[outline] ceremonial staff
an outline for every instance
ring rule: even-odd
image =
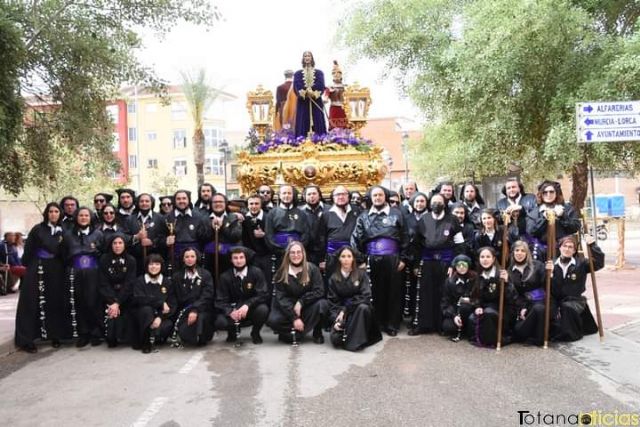
[[[555,212],[549,208],[545,213],[547,220],[547,262],[553,262],[555,257],[556,241],[556,225],[555,223],[556,219]],[[551,308],[551,284],[553,272],[553,268],[552,270],[546,270],[545,304],[544,342],[543,346],[544,350],[548,348]]]
[[[504,306],[504,291],[505,285],[504,280],[500,277],[499,284],[499,307],[498,314],[497,337],[496,350],[501,351],[501,345],[503,328]],[[510,215],[505,213],[503,216],[503,230],[502,239],[501,262],[501,269],[507,270],[507,259],[509,251],[508,244],[508,227],[510,220]]]
[[[601,316],[601,312],[599,300],[599,296],[596,283],[595,269],[593,263],[592,253],[591,248],[589,244],[586,245],[587,250],[587,254],[589,265],[594,298],[596,310],[596,315],[599,335],[601,343],[604,339],[603,325]],[[584,233],[589,235],[588,228],[588,224],[584,215],[582,215],[582,219],[584,228]]]
[[[168,245],[170,260],[170,264],[168,268],[169,278],[172,275],[175,262],[175,253],[174,249],[175,245],[175,241],[173,245]],[[167,227],[169,232],[169,236],[174,236],[175,234],[175,223],[174,223],[167,221]]]
[[[216,286],[218,286],[219,282],[219,230],[220,226],[215,220],[213,225],[214,231],[214,268],[215,274]]]

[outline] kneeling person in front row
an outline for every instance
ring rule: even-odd
[[[193,345],[204,345],[212,339],[214,330],[212,316],[214,305],[214,291],[212,275],[205,269],[197,266],[197,262],[200,258],[200,253],[193,247],[189,247],[183,252],[182,259],[183,268],[178,271],[172,276],[171,287],[172,292],[171,299],[174,303],[175,307],[173,319],[174,323],[173,336],[174,341],[179,337],[182,343]]]
[[[248,265],[253,253],[250,249],[240,246],[235,246],[230,251],[232,267],[223,273],[218,284],[216,300],[216,308],[218,312],[215,324],[217,330],[228,330],[227,342],[233,342],[237,340],[241,327],[252,325],[251,336],[253,344],[261,344],[263,341],[260,334],[261,329],[266,321],[269,313],[267,302],[270,296],[267,283],[263,273],[258,267]]]
[[[142,353],[150,353],[153,349],[153,344],[165,342],[171,332],[173,324],[171,320],[172,308],[168,300],[171,291],[169,279],[161,274],[163,266],[163,258],[157,254],[152,254],[146,259],[145,274],[134,281],[132,301],[132,315],[134,322],[134,330],[133,349],[142,349]]]
[[[297,342],[307,333],[313,329],[313,342],[320,344],[324,343],[322,328],[328,312],[328,305],[327,300],[323,298],[324,292],[324,286],[322,276],[318,267],[306,261],[306,252],[301,242],[294,241],[287,246],[282,263],[274,276],[275,284],[275,297],[272,304],[272,309],[267,323],[279,336],[279,341],[290,342]]]

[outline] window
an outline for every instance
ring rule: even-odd
[[[213,148],[218,149],[219,145],[223,140],[223,134],[222,129],[216,128],[204,128],[203,130],[205,138],[205,148]]]
[[[186,148],[187,144],[186,131],[186,129],[175,129],[173,132],[173,148],[176,149],[182,148]]]
[[[129,155],[129,168],[137,168],[137,156],[135,155]]]
[[[128,113],[135,113],[137,108],[137,104],[135,103],[128,103],[127,105],[127,109]]]
[[[112,134],[113,139],[112,148],[112,152],[119,152],[120,145],[120,141],[119,134],[115,132],[113,133]]]
[[[158,163],[157,159],[148,159],[147,166],[147,168],[153,169],[157,169],[158,167]]]
[[[148,103],[147,105],[146,103],[146,108],[145,108],[147,113],[156,113],[158,108],[157,103]]]
[[[153,141],[157,140],[157,133],[154,131],[148,131],[147,134],[147,140],[149,141]]]
[[[218,156],[206,156],[204,166],[204,173],[211,175],[222,175],[224,174],[222,157]]]
[[[230,180],[233,181],[237,181],[238,166],[237,164],[233,164],[230,168]]]
[[[128,140],[131,141],[137,141],[137,128],[133,127],[129,127],[131,128],[128,128]]]
[[[172,120],[185,120],[187,117],[187,108],[186,103],[182,102],[175,102],[171,104],[171,114]]]
[[[116,105],[110,105],[106,107],[107,113],[111,119],[112,123],[117,124],[118,124],[119,112],[119,107]]]
[[[177,176],[186,176],[187,174],[187,163],[185,159],[176,159],[178,160],[174,160],[174,165],[173,170],[174,168],[174,174]]]

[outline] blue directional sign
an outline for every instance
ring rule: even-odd
[[[640,141],[640,101],[614,101],[612,102],[585,102],[576,104],[576,127],[578,143],[607,142]]]

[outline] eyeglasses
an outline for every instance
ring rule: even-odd
[[[104,211],[106,212],[103,212],[103,215],[107,216],[111,216],[115,215],[115,212],[108,211]]]
[[[106,200],[104,199],[96,199],[95,198],[94,203],[106,203]]]
[[[172,206],[172,203],[164,202],[160,204],[162,205],[160,206]]]

